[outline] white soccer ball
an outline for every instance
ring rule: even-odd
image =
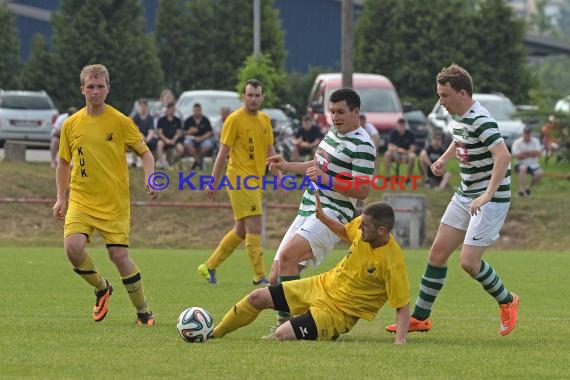
[[[204,342],[210,338],[214,328],[213,318],[208,311],[200,307],[190,307],[182,312],[178,318],[177,325],[177,329],[181,337],[185,342],[194,343],[200,343]]]

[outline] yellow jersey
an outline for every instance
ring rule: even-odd
[[[138,129],[132,120],[109,105],[105,105],[105,111],[100,115],[92,116],[83,108],[65,120],[60,137],[59,156],[64,160],[72,163],[70,186],[69,203],[73,203],[82,211],[92,216],[107,220],[122,220],[130,217],[129,173],[126,158],[127,147],[140,155],[149,149],[144,142]]]
[[[345,225],[345,230],[352,243],[346,256],[332,269],[320,275],[320,280],[324,289],[337,307],[349,315],[368,320],[372,320],[379,309],[387,302],[393,308],[405,307],[409,302],[409,287],[407,271],[403,252],[392,235],[387,245],[372,249],[370,244],[362,240],[362,232],[359,228],[362,216],[360,216]]]
[[[239,174],[241,183],[247,175],[259,177],[261,182],[261,178],[265,173],[268,147],[274,144],[274,139],[272,127],[270,119],[268,115],[260,111],[254,116],[243,107],[229,115],[224,124],[221,134],[221,143],[231,147],[227,169],[227,174],[233,184]],[[251,182],[253,187],[253,179]]]

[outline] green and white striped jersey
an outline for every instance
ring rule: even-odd
[[[456,154],[460,167],[461,182],[455,194],[474,199],[483,194],[488,186],[494,164],[494,160],[490,150],[496,145],[504,141],[499,131],[497,123],[487,109],[482,106],[479,102],[475,101],[469,110],[461,117],[454,116],[450,122],[453,132],[453,136],[456,148]],[[510,164],[501,184],[491,199],[492,202],[510,202],[511,192],[510,186],[511,180],[511,168]]]
[[[363,128],[359,127],[355,130],[344,134],[331,130],[326,135],[319,145],[315,154],[316,163],[327,176],[336,177],[347,179],[357,176],[366,176],[371,180],[374,175],[376,149],[369,135]],[[355,214],[357,199],[348,197],[338,192],[333,186],[324,188],[322,184],[329,182],[324,179],[319,185],[319,191],[322,207],[333,210],[342,223],[346,223],[352,220]],[[306,216],[315,213],[315,198],[313,189],[307,188],[303,194],[297,215]]]

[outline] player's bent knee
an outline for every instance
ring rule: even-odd
[[[273,308],[273,302],[268,288],[260,288],[252,291],[249,296],[248,300],[251,305],[257,309],[266,309]]]

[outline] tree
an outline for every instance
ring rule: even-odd
[[[82,98],[79,87],[79,73],[82,67],[89,64],[98,63],[104,64],[110,72],[111,80],[111,90],[108,101],[125,113],[129,111],[134,99],[144,96],[155,96],[159,92],[162,76],[156,51],[149,38],[144,35],[143,27],[144,23],[141,3],[137,0],[62,0],[58,11],[54,13],[54,52],[53,61],[57,71],[56,86],[51,91],[58,104],[65,106],[82,102]]]
[[[18,37],[14,18],[7,6],[4,4],[0,6],[0,35],[2,36],[0,39],[0,88],[9,89],[17,89],[19,86],[20,66],[19,49],[20,43]]]
[[[362,15],[356,27],[355,66],[357,71],[379,73],[387,76],[394,82],[402,99],[411,101],[426,112],[430,110],[436,100],[435,87],[435,77],[441,68],[454,62],[468,69],[474,78],[477,91],[502,91],[516,100],[525,99],[530,87],[530,77],[525,67],[522,24],[513,19],[511,11],[502,0],[436,0],[421,2],[413,0],[385,0],[381,1],[365,0]]]
[[[262,55],[258,57],[251,55],[246,60],[245,64],[240,70],[238,76],[239,80],[235,90],[239,93],[242,93],[244,88],[245,82],[249,79],[255,78],[261,81],[263,85],[264,103],[264,107],[274,107],[277,105],[277,101],[275,91],[275,83],[283,82],[279,76],[279,75],[273,67],[270,58],[266,55]]]
[[[31,49],[29,57],[23,68],[22,75],[22,87],[31,90],[46,90],[55,88],[55,78],[57,74],[53,71],[52,58],[50,53],[49,53],[46,40],[44,36],[40,34],[36,34],[32,39]]]

